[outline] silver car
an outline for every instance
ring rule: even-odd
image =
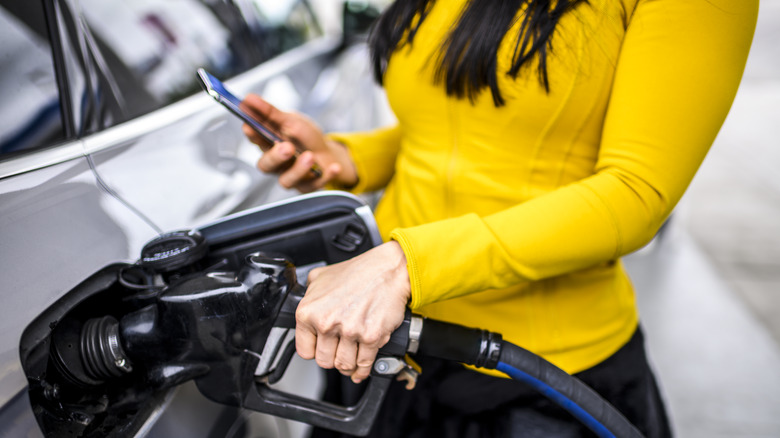
[[[47,370],[29,370],[46,338],[35,338],[34,322],[72,306],[70,292],[109,265],[134,263],[146,242],[167,231],[195,228],[292,195],[253,167],[261,152],[241,135],[241,122],[200,91],[195,71],[201,66],[220,78],[237,95],[256,92],[280,107],[309,114],[325,131],[364,129],[376,126],[385,115],[381,94],[369,78],[365,48],[358,35],[373,14],[361,4],[344,6],[345,31],[339,35],[322,32],[318,14],[307,0],[180,0],[123,2],[116,0],[1,0],[0,9],[0,265],[2,300],[0,323],[0,436],[38,436],[55,430],[68,436],[68,430],[46,427],[41,407],[29,394],[30,383],[40,386]],[[150,399],[143,409],[131,410],[102,429],[83,427],[70,430],[70,436],[132,435],[167,436],[299,436],[305,431],[298,425],[208,401],[191,384]],[[317,379],[304,364],[291,385],[313,392]],[[46,388],[48,399],[58,404],[57,387]]]

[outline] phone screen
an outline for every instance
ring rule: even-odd
[[[215,77],[200,67],[197,71],[201,84],[206,92],[214,98],[214,99],[248,124],[271,145],[283,141],[283,140],[267,127],[262,124],[246,113],[240,108],[241,100],[226,89],[223,83]],[[316,163],[310,168],[314,176],[320,177],[323,173]],[[297,150],[295,156],[299,154]]]

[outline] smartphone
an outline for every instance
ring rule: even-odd
[[[199,81],[206,92],[235,115],[250,126],[266,141],[271,145],[284,141],[270,129],[245,112],[240,107],[241,100],[226,89],[222,82],[202,68],[197,69]],[[316,177],[322,176],[321,168],[315,163],[310,170]],[[295,158],[301,153],[296,149]]]

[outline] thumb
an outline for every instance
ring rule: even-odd
[[[287,114],[269,103],[256,94],[249,93],[244,99],[241,104],[241,109],[245,111],[259,121],[270,126],[274,129],[278,131],[280,126],[287,120]]]

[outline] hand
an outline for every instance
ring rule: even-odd
[[[313,270],[309,275],[309,284],[305,295],[299,304],[296,314],[296,346],[298,354],[305,359],[316,359],[317,364],[324,368],[335,368],[357,383],[368,377],[378,350],[389,341],[391,333],[401,325],[411,292],[405,256],[398,242],[390,241],[345,262]]]
[[[278,181],[284,188],[295,188],[304,193],[320,189],[327,183],[332,181],[341,186],[350,187],[357,183],[357,176],[354,165],[345,147],[339,143],[326,139],[317,125],[301,114],[280,111],[258,96],[250,93],[241,104],[242,109],[281,135],[286,141],[270,145],[248,125],[244,123],[243,132],[248,138],[263,149],[264,153],[256,165],[262,172],[279,174]],[[310,169],[316,162],[322,170],[322,176],[316,177]],[[294,156],[299,150],[301,155]]]

